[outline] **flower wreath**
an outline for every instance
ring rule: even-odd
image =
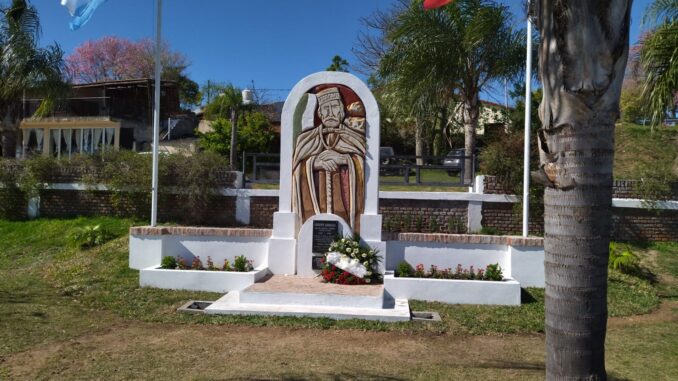
[[[377,254],[377,251],[367,246],[360,244],[360,238],[356,236],[352,237],[339,238],[332,242],[327,253],[323,261],[323,267],[320,274],[325,282],[346,285],[361,285],[380,282],[382,280],[381,275],[378,270],[378,265],[381,259]]]

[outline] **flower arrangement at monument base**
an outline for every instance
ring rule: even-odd
[[[336,239],[330,246],[323,260],[323,266],[320,275],[325,282],[346,285],[362,285],[382,282],[382,277],[378,270],[380,258],[377,254],[377,251],[360,243],[360,238],[356,236]]]

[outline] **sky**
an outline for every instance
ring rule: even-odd
[[[330,63],[333,56],[339,54],[352,64],[357,62],[352,52],[360,32],[365,30],[360,20],[371,15],[378,9],[388,9],[395,4],[394,0],[163,0],[163,38],[172,48],[185,54],[192,64],[188,69],[189,76],[200,85],[208,81],[230,82],[240,87],[250,87],[253,80],[257,89],[281,89],[267,92],[269,98],[284,99],[291,88],[302,78],[314,72],[324,70]],[[100,7],[90,22],[78,31],[72,31],[67,27],[71,18],[66,8],[60,5],[60,0],[29,0],[39,10],[43,31],[41,44],[45,45],[57,42],[68,55],[85,41],[112,35],[136,40],[155,36],[155,0],[109,0]],[[642,15],[650,0],[636,0],[633,5],[631,41],[636,41],[639,34]],[[504,0],[514,13],[516,25],[522,27],[524,20],[522,13],[522,0]],[[504,101],[502,88],[499,93],[485,93],[487,100]]]

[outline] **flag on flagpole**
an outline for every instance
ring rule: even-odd
[[[441,7],[450,3],[453,0],[424,0],[424,9],[433,9]]]
[[[96,9],[107,0],[61,0],[61,5],[66,7],[69,11],[70,15],[74,17],[73,21],[69,25],[71,30],[77,30],[88,22],[93,15]]]

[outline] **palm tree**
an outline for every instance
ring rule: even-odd
[[[2,155],[6,157],[15,157],[18,133],[18,124],[22,115],[21,98],[24,91],[29,90],[40,94],[47,99],[52,101],[65,91],[66,87],[62,79],[63,59],[63,52],[57,44],[42,48],[38,46],[41,29],[37,10],[26,0],[12,0],[10,5],[0,10],[0,130]],[[52,104],[46,101],[43,105]]]
[[[533,176],[547,186],[544,197],[546,296],[546,374],[548,380],[606,380],[604,353],[607,317],[607,284],[608,252],[611,230],[612,178],[615,122],[619,115],[619,100],[628,54],[631,0],[592,1],[588,0],[538,0],[537,16],[541,39],[539,72],[544,91],[540,112],[543,127],[538,134],[541,170]]]
[[[332,60],[332,62],[330,66],[326,68],[326,71],[344,72],[348,72],[348,69],[349,63],[339,55],[335,55]]]
[[[385,53],[380,66],[380,75],[388,82],[394,82],[397,90],[409,93],[407,97],[423,104],[439,103],[444,105],[448,99],[458,98],[462,105],[465,142],[466,161],[464,179],[468,183],[472,182],[473,172],[470,155],[475,151],[475,136],[481,108],[480,93],[498,79],[512,77],[521,71],[524,53],[523,34],[511,28],[509,8],[487,0],[459,0],[438,10],[424,12],[421,1],[414,1],[396,16],[386,35],[391,48]]]
[[[647,109],[652,116],[653,126],[661,123],[668,109],[675,113],[678,99],[678,0],[657,0],[649,6],[644,19],[645,23],[655,26],[643,41],[642,47],[640,51],[640,62],[645,74],[643,97],[646,101]]]
[[[231,126],[230,159],[230,165],[233,170],[237,170],[237,125],[238,113],[248,107],[243,102],[242,90],[229,83],[230,84],[218,86],[216,89],[219,95],[209,104],[206,107],[205,113],[207,118],[213,120],[219,118],[230,118]]]

